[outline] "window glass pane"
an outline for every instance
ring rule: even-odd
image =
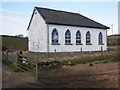
[[[81,43],[81,34],[79,30],[76,32],[76,43],[79,44]]]
[[[103,44],[103,39],[101,31],[99,34],[99,44]]]
[[[71,43],[71,35],[69,30],[67,30],[65,34],[65,43]]]
[[[89,30],[86,34],[86,43],[89,44],[90,42],[90,34]]]
[[[54,29],[52,32],[52,43],[58,43],[58,33],[57,29]]]

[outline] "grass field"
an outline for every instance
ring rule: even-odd
[[[120,35],[109,35],[111,36],[107,36],[107,45],[110,46],[115,46],[120,45]]]
[[[27,52],[28,53],[23,54],[25,55],[25,57],[29,58],[29,62],[33,62],[33,63],[37,62],[41,63],[40,62],[46,61],[50,62],[48,61],[54,61],[54,60],[58,61],[63,65],[71,66],[79,64],[83,64],[95,62],[98,63],[102,63],[115,62],[120,61],[120,57],[118,53],[118,47],[111,47],[107,48],[110,50],[103,52],[104,53],[98,52],[86,53],[86,52],[81,54],[81,52],[79,55],[75,55],[71,57],[72,56],[58,57],[57,56],[55,57],[50,58],[52,57],[44,57],[44,58],[39,55],[35,55]]]
[[[17,50],[21,49],[22,50],[28,50],[28,39],[27,38],[23,38],[12,36],[10,36],[2,35],[2,48],[5,48]]]

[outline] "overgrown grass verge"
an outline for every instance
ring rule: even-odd
[[[120,61],[120,56],[118,55],[118,51],[117,49],[119,48],[115,47],[109,47],[109,50],[102,53],[100,52],[93,52],[89,53],[88,51],[88,53],[86,52],[84,53],[83,51],[82,55],[80,52],[80,55],[75,55],[71,57],[72,56],[58,57],[50,57],[52,58],[46,57],[48,58],[44,57],[44,58],[39,55],[36,55],[28,53],[25,55],[30,58],[31,58],[30,61],[31,62],[39,62],[46,61],[50,62],[48,61],[53,61],[55,60],[60,62],[62,64],[59,66],[60,65],[56,66],[52,66],[42,67],[44,68],[48,68],[52,69],[59,68],[63,65],[68,65],[72,66],[78,64],[82,64],[80,63],[84,64],[93,62],[102,63],[115,62]]]
[[[10,60],[2,59],[2,63],[5,65],[6,65],[12,70],[16,72],[18,71],[16,65],[12,62],[8,61]]]
[[[42,56],[35,54],[30,53],[28,52],[24,53],[25,58],[26,58],[31,65],[32,67],[31,71],[33,71],[34,73],[35,69],[35,65],[32,64],[34,64],[44,62],[46,61],[47,62],[57,61],[61,63],[57,65],[50,65],[43,67],[39,67],[42,69],[57,69],[62,67],[62,65],[68,65],[72,66],[78,64],[84,64],[94,62],[97,64],[98,63],[102,63],[115,62],[120,61],[120,56],[118,54],[117,47],[111,47],[113,48],[109,48],[109,50],[102,53],[100,52],[90,52],[92,53],[85,52],[84,54],[84,51],[81,55],[81,53],[78,55],[69,56],[61,57],[44,57],[44,55]],[[7,65],[8,66],[14,71],[18,71],[18,68],[17,70],[16,65],[11,62],[5,58],[3,60],[3,64]]]
[[[82,63],[83,64],[92,62],[97,61],[100,63],[114,62],[119,61],[120,61],[120,56],[119,58],[118,54],[114,54],[110,55],[105,55],[93,56],[89,56],[77,58],[74,58],[70,60],[62,60],[63,65],[68,65],[72,66],[77,64],[81,64]]]

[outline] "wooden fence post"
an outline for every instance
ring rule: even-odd
[[[18,69],[18,65],[19,53],[17,52],[16,64],[16,68]]]
[[[82,55],[82,46],[81,48],[81,57]]]
[[[6,55],[8,61],[8,50],[6,50],[6,53],[7,57]]]
[[[36,64],[36,80],[38,80],[38,61]]]
[[[103,55],[103,46],[101,46],[101,55]]]
[[[56,48],[55,50],[55,61],[56,59]]]

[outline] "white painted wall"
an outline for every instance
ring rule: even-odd
[[[107,50],[106,31],[108,30],[102,29],[90,28],[78,27],[72,26],[56,25],[49,24],[47,28],[47,25],[45,21],[42,16],[37,12],[39,11],[34,11],[38,13],[36,14],[34,14],[31,24],[28,31],[29,31],[29,51],[34,52],[45,52],[49,51],[50,52],[54,52],[56,48],[57,53],[58,52],[79,52],[81,49],[81,47],[83,51],[99,51],[101,50],[101,46],[103,47],[103,50]],[[59,41],[60,45],[52,45],[51,39],[51,35],[52,31],[55,27],[58,31],[59,37]],[[65,45],[65,33],[67,29],[69,29],[71,33],[71,43],[74,45]],[[76,45],[76,33],[79,29],[81,33],[81,41],[83,45]],[[86,45],[86,32],[89,31],[90,31],[91,35],[91,41],[92,45]],[[98,44],[98,35],[101,31],[103,36],[103,41],[104,45],[99,45]],[[47,38],[49,37],[49,49],[47,46],[47,40],[48,42]],[[49,36],[47,36],[47,33],[49,33]],[[49,32],[46,31],[48,30]]]
[[[103,47],[103,50],[107,50],[106,34],[106,30],[104,29],[88,28],[79,27],[71,26],[55,25],[51,25],[53,24],[49,25],[49,52],[54,52],[56,48],[57,53],[58,52],[76,52],[81,50],[81,47],[83,51],[99,51],[101,50],[101,46]],[[58,31],[59,37],[59,41],[60,45],[51,45],[52,41],[51,43],[51,35],[52,31],[55,27]],[[74,45],[65,45],[65,33],[67,29],[69,29],[71,33],[71,43]],[[83,45],[76,45],[76,33],[79,29],[81,33],[81,41]],[[90,31],[91,35],[91,41],[92,45],[86,45],[86,32],[89,31]],[[103,36],[103,41],[104,45],[99,45],[98,44],[98,35],[101,31]]]
[[[33,15],[35,16],[33,16],[31,24],[28,31],[29,31],[29,38],[28,43],[29,41],[29,45],[28,48],[29,46],[29,51],[34,52],[47,52],[47,25],[45,21],[41,15],[39,14],[37,10],[36,11],[34,11],[38,13]]]

